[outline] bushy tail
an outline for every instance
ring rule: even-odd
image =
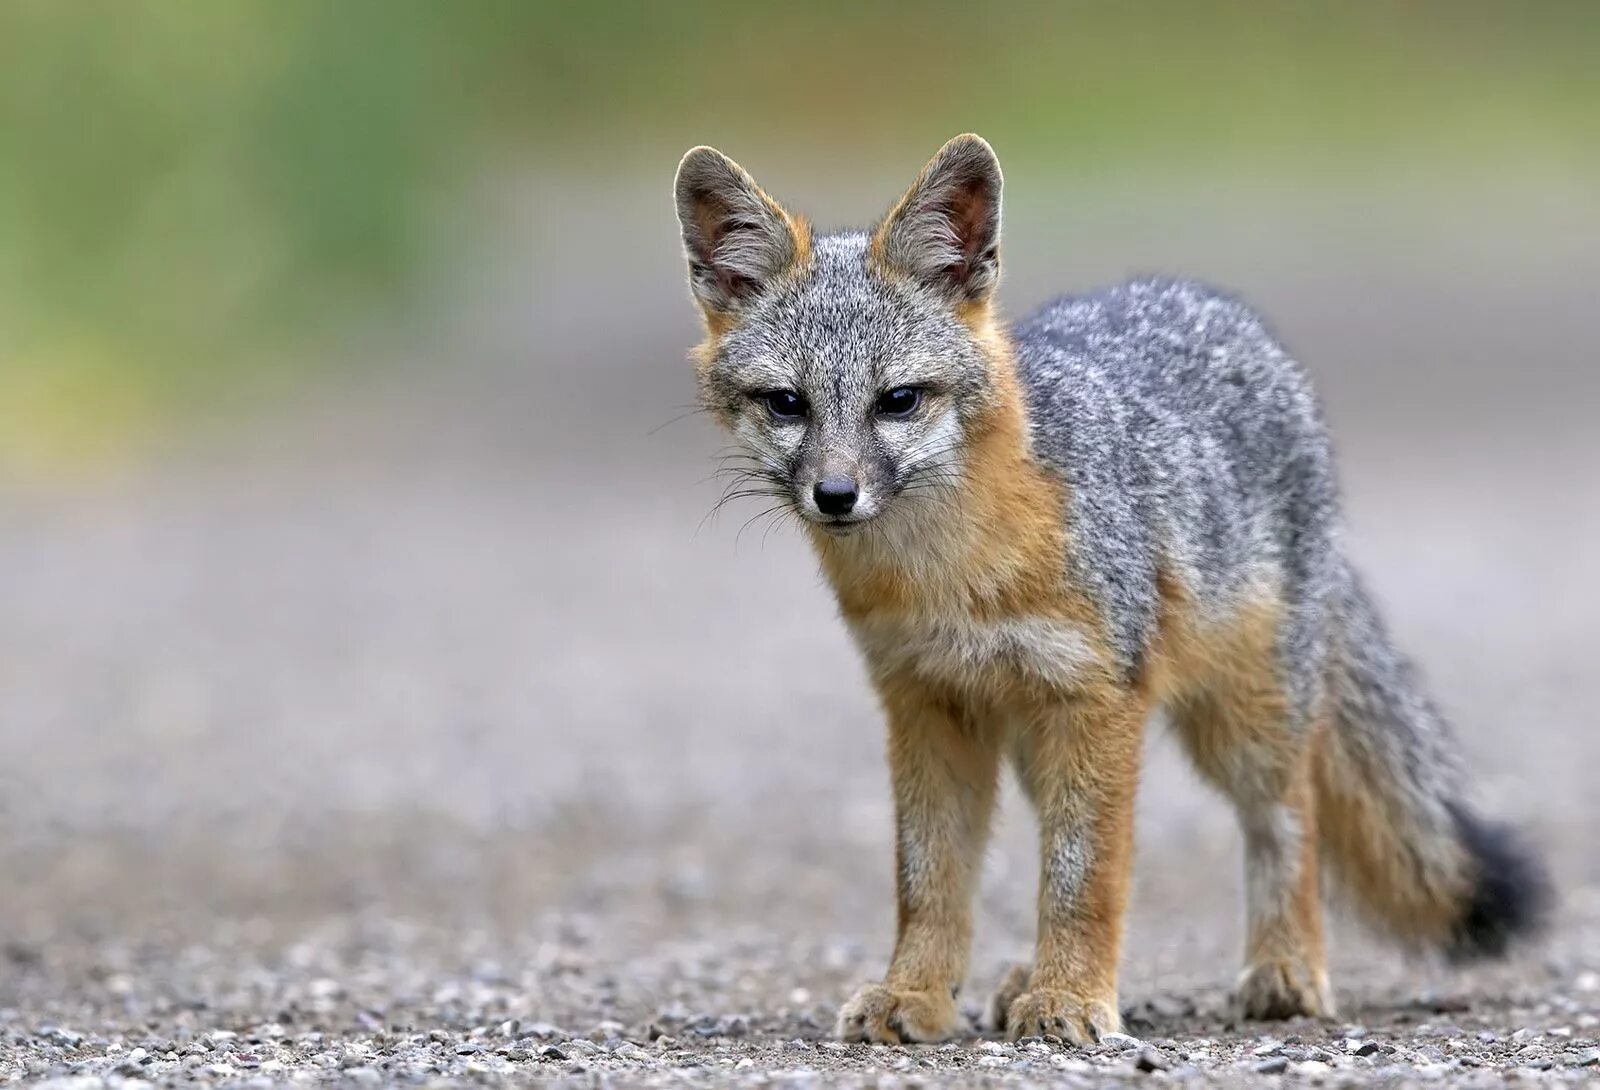
[[[1503,954],[1514,940],[1538,930],[1550,900],[1550,886],[1540,860],[1507,828],[1481,819],[1464,801],[1462,776],[1449,727],[1423,693],[1410,663],[1398,652],[1357,575],[1347,570],[1340,589],[1330,678],[1333,724],[1321,742],[1315,765],[1320,834],[1333,874],[1370,922],[1408,945],[1438,949],[1457,961]]]

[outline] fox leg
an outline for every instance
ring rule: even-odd
[[[996,1025],[1014,1037],[1051,1033],[1080,1044],[1120,1029],[1116,980],[1131,866],[1133,809],[1145,708],[1120,696],[1076,699],[1048,709],[1023,727],[1016,740],[1014,754],[1020,779],[1039,815],[1041,860],[1036,957],[1031,973],[1013,969],[991,1007]]]
[[[1027,991],[1032,972],[1032,964],[1011,964],[986,1005],[984,1018],[985,1024],[998,1030],[1004,1030],[1007,1025],[1011,1004]]]
[[[1240,807],[1246,847],[1248,929],[1246,965],[1237,986],[1237,999],[1246,1017],[1276,1019],[1305,1015],[1327,1018],[1333,1011],[1324,953],[1314,793],[1310,781],[1309,745],[1300,755],[1281,799]]]
[[[1257,686],[1235,677],[1232,688],[1186,704],[1175,717],[1179,731],[1201,773],[1223,791],[1234,804],[1244,836],[1248,932],[1244,968],[1235,991],[1238,1004],[1247,1018],[1278,1019],[1304,1015],[1327,1017],[1333,1012],[1325,965],[1319,880],[1316,799],[1311,766],[1323,726],[1295,727],[1286,699],[1275,679],[1263,678]]]
[[[880,683],[880,693],[888,714],[890,768],[896,807],[897,939],[885,981],[862,987],[842,1008],[836,1032],[842,1039],[888,1043],[937,1041],[955,1034],[963,1024],[954,997],[966,973],[972,934],[971,902],[992,815],[998,779],[999,743],[992,731],[973,721],[966,710],[929,692],[925,682]]]

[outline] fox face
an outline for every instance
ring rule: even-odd
[[[993,379],[984,340],[991,335],[991,298],[999,276],[1000,168],[991,148],[977,136],[964,136],[947,143],[875,229],[814,237],[808,223],[784,210],[736,163],[709,147],[690,150],[680,165],[674,189],[693,293],[709,333],[696,355],[701,401],[735,437],[740,490],[765,494],[826,534],[844,536],[868,531],[917,498],[929,499],[960,482],[967,434],[992,403]]]

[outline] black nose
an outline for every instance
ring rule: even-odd
[[[856,482],[850,477],[830,477],[818,481],[814,487],[814,499],[819,510],[824,514],[837,516],[847,514],[853,509],[858,497]]]

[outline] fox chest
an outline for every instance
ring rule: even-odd
[[[1082,681],[1098,663],[1094,642],[1080,625],[1056,618],[1029,615],[984,620],[961,614],[939,615],[871,615],[851,621],[851,631],[862,652],[877,671],[910,673],[926,680],[972,689],[1020,683],[1042,684],[1051,687],[1070,687]]]

